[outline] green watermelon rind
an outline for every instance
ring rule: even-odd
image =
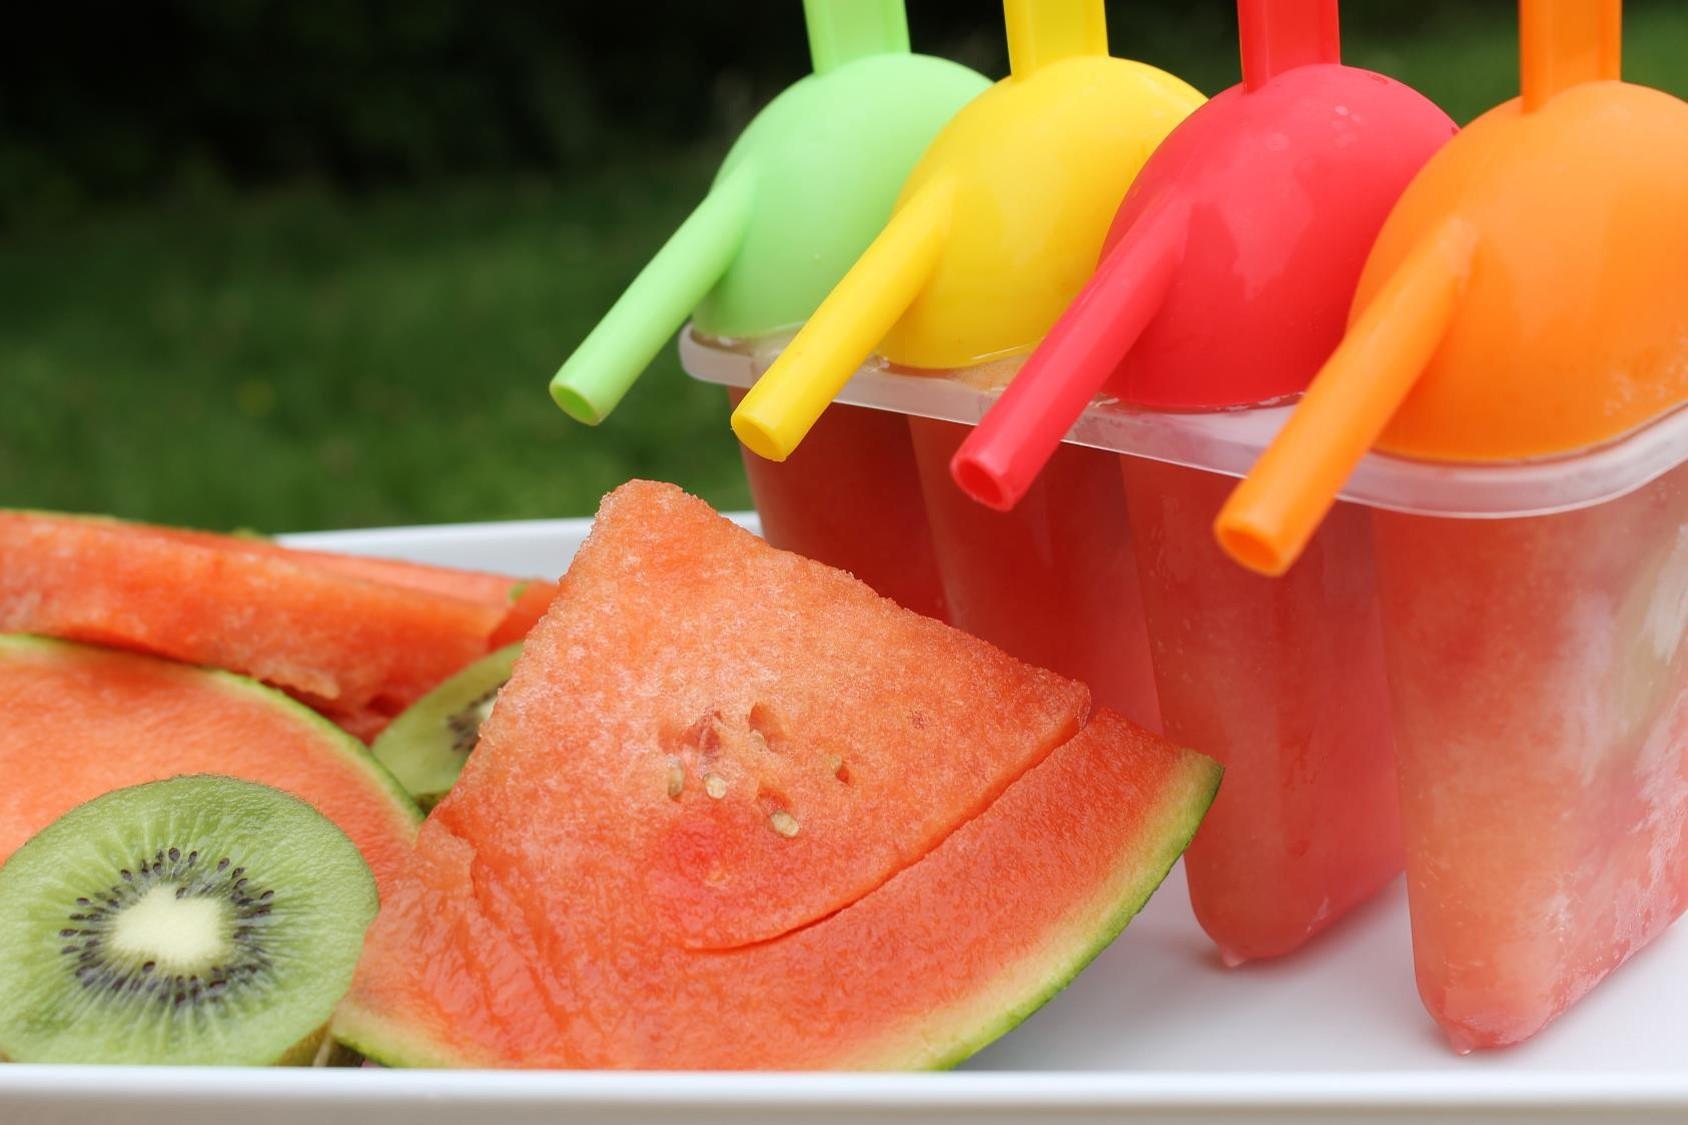
[[[890,1052],[850,1060],[855,1069],[947,1070],[955,1067],[1021,1024],[1069,985],[1128,926],[1162,884],[1194,836],[1217,793],[1223,769],[1211,760],[1192,753],[1181,768],[1178,782],[1171,782],[1156,804],[1157,815],[1142,828],[1111,870],[1124,878],[1111,881],[1090,903],[1104,915],[1093,923],[1079,925],[1083,937],[1064,952],[1052,955],[1030,983],[1010,982],[1004,989],[1012,994],[991,1006],[998,1014],[985,1018],[956,1017],[961,1029],[947,1040],[929,1024],[921,1027],[918,1039],[937,1048],[922,1056]],[[344,1004],[331,1031],[337,1041],[386,1066],[436,1068],[498,1065],[494,1059],[466,1057],[422,1031]],[[1000,973],[980,990],[978,1004],[990,1003],[991,985],[1002,980]],[[1154,846],[1149,857],[1141,854],[1151,842]]]
[[[481,1066],[497,1067],[495,1060],[469,1058],[422,1033],[405,1029],[393,1022],[366,1014],[354,1006],[343,1005],[330,1027],[330,1035],[341,1045],[382,1066],[409,1069],[458,1069]]]
[[[919,1069],[946,1070],[956,1067],[1020,1025],[1072,983],[1124,931],[1162,885],[1194,837],[1217,794],[1223,771],[1215,761],[1192,754],[1183,771],[1190,791],[1164,795],[1160,807],[1162,814],[1153,828],[1145,828],[1138,840],[1161,840],[1161,846],[1151,860],[1144,860],[1132,852],[1117,870],[1129,870],[1135,873],[1121,893],[1107,896],[1114,904],[1100,924],[1086,931],[1092,936],[1089,944],[1075,949],[1062,960],[1051,959],[1046,976],[1019,1002],[1011,1005],[995,1024],[981,1025],[977,1032],[960,1041],[934,1061],[919,1064]]]
[[[37,649],[69,653],[96,652],[157,661],[193,670],[230,689],[256,696],[267,705],[291,716],[322,739],[326,748],[352,763],[387,797],[412,842],[425,814],[392,774],[373,755],[365,745],[323,716],[285,693],[251,678],[222,669],[183,664],[152,654],[124,649],[114,649],[25,633],[0,633],[0,660],[7,650]]]

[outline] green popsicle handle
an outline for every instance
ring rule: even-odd
[[[814,72],[820,75],[859,58],[883,54],[905,54],[911,51],[904,0],[805,0],[804,7]]]
[[[747,230],[754,201],[755,177],[752,165],[744,163],[719,180],[554,376],[550,388],[553,399],[570,417],[594,426],[608,415],[732,263]]]

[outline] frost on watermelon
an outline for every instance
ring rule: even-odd
[[[553,591],[551,584],[405,563],[290,550],[264,540],[136,524],[96,517],[0,511],[0,631],[34,633],[131,649],[250,675],[296,695],[364,737],[445,678],[533,624]]]
[[[1217,784],[1217,767],[1103,713],[1085,725],[1090,700],[1084,687],[1019,663],[972,637],[896,606],[841,572],[767,546],[673,487],[637,481],[608,496],[547,617],[536,627],[461,779],[424,828],[409,877],[385,899],[338,1034],[392,1063],[645,1067],[933,1066],[958,1060],[1013,1025],[1084,965],[1134,914],[1189,840]]]

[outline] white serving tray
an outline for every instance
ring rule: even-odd
[[[929,1075],[665,1074],[63,1068],[0,1065],[0,1125],[212,1125],[320,1125],[344,1121],[367,1125],[631,1123],[915,1122],[1142,1121],[1191,1125],[1252,1120],[1403,1123],[1462,1121],[1688,1121],[1688,929],[1676,927],[1535,1040],[1516,1049],[1458,1058],[1449,1051],[1415,998],[1404,895],[1399,883],[1295,957],[1233,970],[1222,969],[1191,915],[1178,869],[1135,922],[1071,987],[1016,1030],[954,1073]],[[587,529],[587,520],[557,520],[289,536],[300,545],[525,574],[559,574]]]

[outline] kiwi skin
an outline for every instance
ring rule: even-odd
[[[281,1067],[314,1067],[339,1068],[360,1066],[364,1057],[355,1050],[329,1037],[330,1024],[325,1023],[283,1053],[273,1065]],[[0,1063],[10,1063],[14,1061],[0,1051]]]
[[[360,1067],[365,1060],[363,1056],[349,1046],[329,1038],[330,1024],[324,1024],[286,1051],[273,1065],[283,1067],[341,1068]],[[15,1061],[0,1052],[0,1065]]]
[[[326,1037],[335,1008],[347,989],[378,900],[373,876],[355,847],[342,831],[304,801],[277,789],[244,780],[196,774],[114,790],[72,809],[24,844],[0,869],[0,940],[10,951],[0,969],[0,1030],[12,1056],[28,1062],[143,1062],[267,1065],[339,1065],[352,1055]],[[196,926],[148,918],[139,932],[143,952],[122,946],[124,912],[174,886],[176,898],[225,900],[223,950],[171,953]],[[192,973],[192,1002],[184,1010],[181,990],[170,1008],[171,973]],[[81,969],[63,959],[81,948]],[[170,966],[169,957],[205,958]]]
[[[424,810],[430,809],[451,789],[474,747],[485,712],[511,674],[522,648],[519,642],[496,651],[472,663],[425,695],[390,723],[370,747],[373,755],[386,767]]]

